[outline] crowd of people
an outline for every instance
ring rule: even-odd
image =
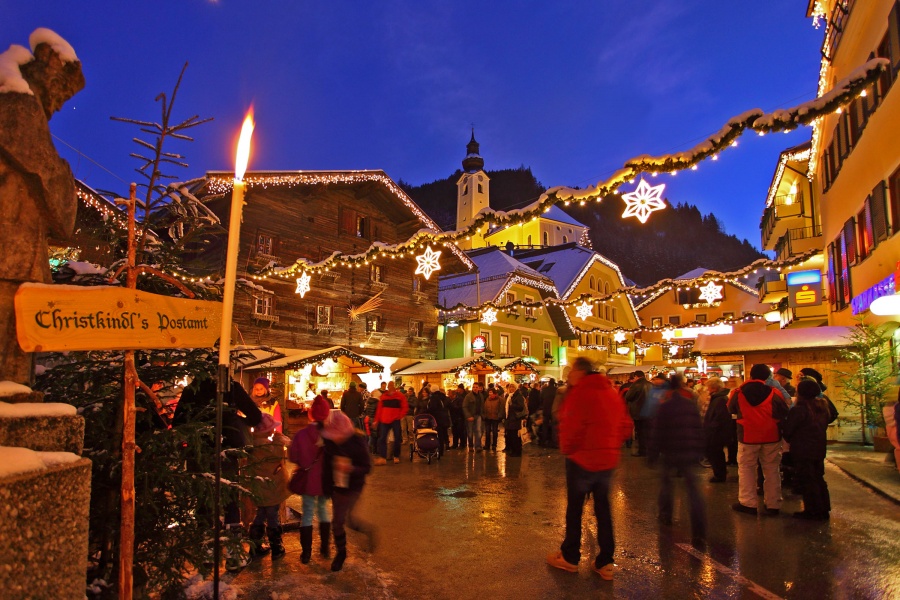
[[[581,557],[581,519],[585,500],[593,498],[600,552],[592,567],[603,579],[612,580],[615,574],[613,525],[609,504],[610,485],[623,448],[659,469],[658,521],[665,527],[673,520],[673,479],[683,478],[687,490],[693,542],[702,545],[706,537],[706,503],[698,475],[708,466],[712,484],[728,481],[727,465],[737,464],[738,494],[732,508],[739,513],[779,515],[786,485],[803,498],[803,509],[793,515],[800,519],[827,521],[831,507],[824,471],[827,426],[837,418],[837,411],[826,395],[821,373],[803,368],[796,376],[784,367],[773,373],[765,364],[752,365],[748,379],[710,377],[692,381],[680,376],[633,372],[625,382],[615,382],[582,357],[572,363],[566,382],[558,386],[555,381],[459,386],[446,392],[426,383],[418,391],[389,380],[371,393],[365,383],[350,383],[336,408],[325,389],[315,396],[308,412],[309,424],[288,438],[283,435],[279,410],[265,377],[254,381],[249,409],[242,390],[232,392],[247,422],[252,424],[247,471],[260,483],[253,492],[258,509],[250,528],[250,557],[271,554],[273,561],[285,555],[277,507],[292,493],[302,496],[300,537],[303,565],[312,559],[314,521],[318,521],[321,557],[330,558],[332,540],[336,551],[330,567],[339,572],[347,557],[346,528],[362,531],[368,537],[370,550],[375,547],[375,529],[352,514],[372,466],[399,463],[402,451],[416,444],[415,417],[424,413],[434,417],[440,456],[451,450],[470,452],[505,452],[509,458],[521,457],[524,442],[559,449],[565,457],[567,495],[566,528],[560,550],[546,557],[549,565],[575,573]],[[226,527],[241,527],[238,513],[233,507],[226,508]],[[291,478],[283,449],[289,444],[288,458],[296,467]],[[247,561],[226,561],[227,568],[240,569]]]

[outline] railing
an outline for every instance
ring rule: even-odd
[[[775,246],[776,260],[780,260],[791,257],[804,251],[809,250],[812,244],[803,244],[803,249],[798,248],[800,240],[810,240],[822,236],[821,228],[818,226],[811,226],[800,228],[788,229],[782,237],[778,241]]]
[[[855,4],[855,0],[839,0],[836,3],[828,20],[825,37],[821,51],[822,54],[827,60],[832,61],[838,46],[841,40],[852,10]]]

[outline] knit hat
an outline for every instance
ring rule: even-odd
[[[352,422],[346,414],[341,411],[331,411],[324,422],[324,426],[321,432],[322,437],[340,443],[350,438],[355,432]]]
[[[327,418],[331,409],[331,408],[327,400],[322,395],[317,395],[314,399],[311,407],[309,413],[311,419],[318,422],[324,422]]]
[[[259,377],[254,381],[253,385],[261,384],[262,385],[266,388],[267,394],[270,390],[270,382],[268,378],[264,377]]]

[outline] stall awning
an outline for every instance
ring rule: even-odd
[[[497,372],[501,370],[495,363],[483,358],[463,357],[461,358],[456,358],[436,360],[425,360],[396,371],[392,374],[399,376],[440,373],[447,373],[464,369],[468,370],[475,373],[488,373]]]
[[[840,326],[771,330],[734,333],[727,335],[699,335],[694,343],[693,352],[698,352],[704,355],[741,354],[763,351],[790,350],[845,347],[851,344],[848,337],[852,328]]]
[[[606,371],[607,375],[613,375],[630,374],[638,370],[643,370],[646,374],[646,370],[639,366],[630,365],[628,366],[618,366],[610,368]]]
[[[346,366],[352,372],[383,372],[384,368],[380,363],[371,360],[340,346],[336,346],[323,349],[302,351],[284,350],[285,356],[266,362],[253,365],[253,369],[279,370],[284,369],[298,369],[310,364],[317,364],[329,359]]]
[[[537,371],[533,364],[523,357],[518,357],[516,358],[510,358],[493,360],[492,362],[503,371],[508,371],[514,373],[536,373]]]

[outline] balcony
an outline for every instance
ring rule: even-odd
[[[773,249],[770,245],[772,241],[781,237],[788,228],[804,225],[808,220],[804,215],[804,205],[802,193],[776,196],[773,203],[765,209],[761,222],[761,240],[763,248],[769,250]]]
[[[763,280],[759,286],[759,303],[776,303],[787,297],[787,285],[785,281],[780,278],[776,280]]]
[[[776,243],[774,248],[776,255],[776,260],[784,260],[801,255],[812,250],[822,251],[824,248],[823,238],[820,228],[816,226],[787,229]]]
[[[828,319],[828,306],[826,300],[821,305],[817,306],[798,307],[796,308],[786,307],[780,311],[780,327],[785,328],[790,327],[794,328],[813,327],[827,325]]]

